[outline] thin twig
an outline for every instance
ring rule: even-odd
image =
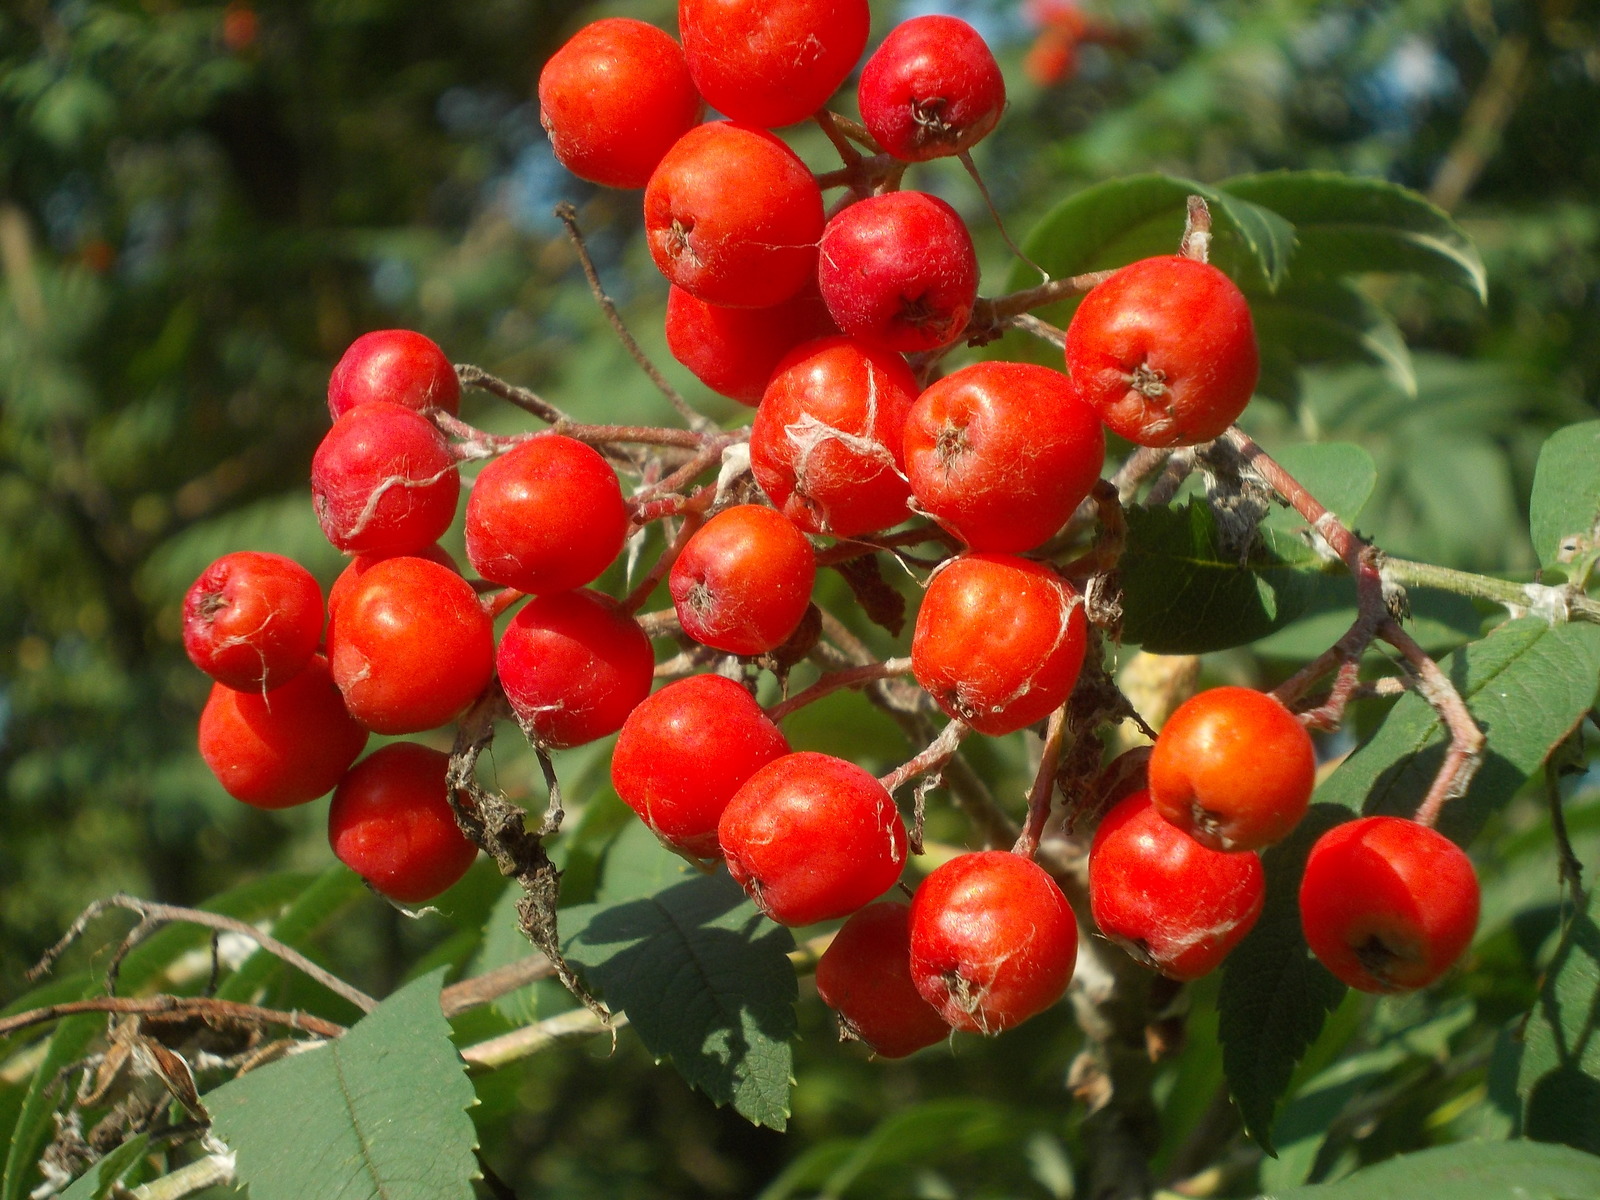
[[[958,719],[952,719],[934,740],[915,756],[880,779],[884,787],[892,793],[912,779],[925,774],[942,770],[956,753],[962,740],[970,731],[970,726]]]
[[[200,996],[190,997],[160,995],[151,997],[94,997],[44,1006],[0,1019],[0,1038],[7,1037],[19,1030],[76,1015],[99,1012],[141,1016],[190,1017],[259,1025],[276,1025],[328,1038],[341,1036],[346,1030],[342,1025],[302,1012],[267,1008],[245,1003]]]
[[[1415,816],[1417,822],[1430,828],[1434,825],[1443,806],[1448,800],[1464,793],[1481,762],[1485,738],[1455,687],[1435,663],[1392,617],[1379,626],[1378,636],[1401,652],[1415,675],[1417,689],[1438,713],[1449,731],[1450,743],[1444,760]]]
[[[1048,818],[1064,741],[1066,725],[1067,706],[1063,704],[1050,714],[1039,765],[1029,792],[1027,821],[1013,848],[1013,853],[1032,859],[1035,855]]]
[[[809,687],[789,698],[771,706],[766,710],[769,718],[775,722],[780,721],[795,711],[840,689],[866,686],[888,678],[909,673],[911,666],[910,657],[890,659],[827,674]]]
[[[475,386],[496,396],[551,424],[570,421],[566,414],[531,391],[509,383],[472,364],[455,364],[455,371],[462,386]]]
[[[621,606],[625,613],[632,615],[642,607],[673,566],[690,539],[701,527],[704,519],[697,513],[690,512],[685,515],[683,522],[671,544],[666,547],[648,572],[624,599]]]
[[[556,976],[555,966],[547,956],[537,953],[445,987],[440,999],[442,1013],[449,1018],[491,1002],[533,982]]]
[[[49,949],[28,974],[29,980],[36,979],[48,971],[71,943],[79,937],[94,918],[112,908],[126,909],[139,915],[141,921],[119,946],[117,963],[139,939],[134,937],[164,923],[183,922],[244,936],[254,941],[265,951],[279,958],[366,1013],[378,1006],[376,1000],[316,964],[298,951],[243,921],[207,911],[142,900],[124,893],[119,893],[109,898],[92,902],[72,924],[57,944]],[[114,978],[108,981],[109,990],[114,991]]]

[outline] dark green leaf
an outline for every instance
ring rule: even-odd
[[[1301,929],[1298,906],[1299,881],[1312,844],[1322,834],[1346,818],[1337,808],[1316,804],[1289,837],[1261,854],[1267,877],[1267,891],[1262,912],[1250,934],[1226,959],[1218,1004],[1225,1076],[1247,1132],[1271,1155],[1274,1112],[1291,1079],[1296,1064],[1318,1036],[1328,1012],[1340,1002],[1347,989],[1311,957]]]
[[[1402,1156],[1364,1169],[1336,1183],[1295,1188],[1273,1193],[1270,1200],[1394,1200],[1447,1195],[1453,1200],[1573,1200],[1600,1195],[1600,1159],[1566,1147],[1522,1141],[1468,1143],[1437,1147]]]
[[[1253,202],[1282,216],[1294,226],[1297,242],[1291,274],[1297,280],[1366,272],[1408,272],[1459,284],[1486,300],[1486,272],[1477,251],[1461,228],[1442,210],[1417,193],[1382,180],[1319,171],[1283,172],[1231,178],[1219,186],[1219,192]]]
[[[1338,442],[1319,442],[1290,445],[1275,453],[1276,460],[1324,506],[1334,513],[1347,525],[1352,525],[1371,495],[1376,481],[1376,467],[1370,453],[1358,444]],[[1305,529],[1306,523],[1295,511],[1285,508],[1275,508],[1265,521],[1268,526],[1292,530]]]
[[[753,1123],[784,1129],[788,1117],[792,1054],[789,1042],[795,1031],[796,979],[787,955],[795,943],[787,929],[768,923],[725,872],[674,883],[658,892],[609,906],[586,905],[561,912],[565,953],[614,1008],[624,1011],[647,1049],[659,1059],[671,1058],[682,1075],[719,1105],[728,1103]]]
[[[1081,190],[1055,206],[1031,231],[1022,245],[1026,255],[1056,278],[1119,267],[1150,255],[1176,253],[1181,239],[1187,195],[1206,190],[1191,182],[1162,175],[1145,174],[1108,181]],[[1013,290],[1037,284],[1039,276],[1025,263],[1015,265],[1009,284]]]
[[[1600,420],[1580,423],[1557,431],[1542,448],[1537,465],[1530,504],[1530,525],[1533,543],[1541,564],[1548,568],[1563,562],[1562,544],[1572,545],[1576,552],[1565,555],[1566,562],[1600,548],[1595,542],[1600,533]]]
[[[1551,626],[1536,617],[1507,622],[1484,639],[1452,654],[1440,664],[1465,699],[1488,740],[1484,759],[1467,792],[1445,805],[1437,827],[1463,846],[1471,841],[1490,814],[1502,806],[1592,705],[1600,684],[1600,627],[1576,623]],[[1445,754],[1445,737],[1434,710],[1417,694],[1408,694],[1398,702],[1378,732],[1317,789],[1316,800],[1371,814],[1412,815],[1427,791]]]
[[[1312,363],[1364,361],[1375,362],[1406,395],[1415,395],[1417,383],[1410,352],[1394,320],[1357,288],[1344,280],[1291,282],[1272,295],[1252,295],[1251,308],[1263,362],[1261,392],[1288,401],[1298,397],[1298,368]]]
[[[61,1200],[105,1200],[114,1185],[123,1181],[129,1172],[145,1155],[149,1139],[147,1134],[139,1134],[108,1153],[81,1176],[61,1196]]]
[[[1128,543],[1120,565],[1124,595],[1124,640],[1154,653],[1201,653],[1246,644],[1279,629],[1300,615],[1316,591],[1318,559],[1305,540],[1266,527],[1245,553],[1226,545],[1209,506],[1193,499],[1183,508],[1130,509]]]
[[[1271,291],[1277,291],[1288,271],[1290,258],[1295,252],[1297,237],[1295,227],[1279,213],[1226,191],[1195,188],[1196,192],[1208,200],[1216,227],[1225,230],[1229,224],[1236,231]]]
[[[1545,982],[1526,1026],[1518,1086],[1522,1102],[1522,1127],[1524,1135],[1540,1141],[1559,1142],[1593,1153],[1600,1153],[1600,889],[1591,888],[1585,905],[1573,916],[1546,971]]]
[[[369,1200],[444,1200],[473,1197],[475,1132],[466,1111],[475,1101],[438,1003],[442,970],[411,984],[389,998],[341,1038],[257,1070],[205,1096],[217,1132],[236,1154],[239,1178],[249,1185],[252,1200]]]

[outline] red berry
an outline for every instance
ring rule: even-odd
[[[621,551],[628,528],[628,515],[615,472],[596,449],[571,438],[547,432],[521,443],[485,466],[469,492],[465,522],[466,551],[470,562],[484,579],[533,594],[570,590],[596,579]]]
[[[949,344],[965,331],[977,294],[979,269],[971,237],[963,220],[947,202],[919,191],[897,191],[861,200],[843,209],[829,221],[821,237],[818,264],[818,284],[829,311],[842,332],[900,352],[924,351]]]
[[[212,563],[188,590],[183,606],[183,641],[191,662],[230,689],[266,691],[275,688],[302,671],[319,645],[324,617],[322,591],[308,570],[292,560],[277,554],[244,551],[228,554]]]
[[[1161,817],[1152,806],[1147,792],[1141,791],[1122,800],[1101,820],[1090,851],[1088,876],[1092,916],[1100,931],[1125,947],[1136,959],[1172,978],[1191,981],[1212,971],[1253,926],[1264,901],[1265,878],[1258,855],[1248,852],[1229,854],[1205,848]]]
[[[702,674],[673,682],[637,705],[622,726],[610,764],[614,789],[664,843],[681,852],[703,858],[718,857],[717,825],[730,799],[756,770],[791,752],[787,740],[746,689],[728,678]]]
[[[814,276],[818,241],[824,225],[822,194],[811,172],[790,148],[765,130],[722,122],[698,126],[684,135],[665,155],[648,182],[643,202],[648,245],[655,263],[669,281],[707,303],[738,307],[768,307],[794,296]]]
[[[431,423],[414,411],[390,403],[368,402],[346,411],[335,423],[314,454],[311,478],[314,504],[324,534],[335,547],[347,553],[412,553],[435,541],[452,524],[460,487],[455,458],[447,441]]]
[[[370,568],[378,563],[397,557],[415,557],[428,560],[444,567],[456,574],[460,574],[460,569],[452,556],[435,543],[417,550],[408,555],[385,553],[360,554],[352,558],[332,584],[328,592],[327,611],[331,622],[344,598],[355,589],[355,585]]]
[[[359,404],[375,401],[394,403],[419,412],[437,407],[453,414],[459,410],[460,386],[454,367],[438,345],[424,335],[405,329],[373,331],[363,335],[350,345],[333,370],[329,383],[328,400],[331,417],[336,421]]]
[[[719,822],[718,837],[731,874],[769,917],[782,925],[799,926],[845,916],[880,896],[897,881],[905,861],[907,841],[904,825],[888,791],[870,773],[848,761],[815,752],[798,752],[772,761],[752,775],[730,801]]]
[[[340,783],[329,808],[329,842],[336,856],[381,894],[406,904],[432,900],[459,880],[476,857],[477,848],[459,829],[448,799],[448,755],[417,744],[400,742],[384,746],[352,768]]]
[[[977,550],[1019,552],[1038,546],[1061,528],[1098,480],[1105,456],[1102,426],[1065,375],[1034,364],[988,361],[963,368],[928,387],[912,407],[905,429],[905,469],[920,507]]]
[[[881,1058],[900,1058],[945,1039],[951,1031],[941,1015],[918,993],[910,972],[910,906],[901,903],[889,901],[869,905],[853,914],[842,926],[818,961],[815,976],[819,996],[837,1013],[842,1039],[863,1041]]]
[[[1093,289],[1078,307],[1067,330],[1065,363],[1084,398],[1115,433],[1137,444],[1152,446],[1192,445],[1218,437],[1243,413],[1259,375],[1259,358],[1249,305],[1236,285],[1219,269],[1183,256],[1149,258],[1129,265]]]
[[[1305,814],[1315,782],[1315,754],[1308,733],[1274,696],[1243,687],[1221,687],[1202,692],[1181,705],[1166,722],[1152,750],[1148,768],[1150,798],[1162,816],[1206,847],[1223,851],[1258,850],[1283,839]]]
[[[907,519],[910,492],[903,473],[904,422],[918,391],[915,378],[901,356],[848,337],[825,338],[799,346],[778,364],[755,417],[750,436],[751,465],[754,476],[775,507],[804,531],[847,537],[883,529]]]
[[[654,664],[652,647],[641,627],[615,600],[586,588],[538,597],[523,606],[502,635],[497,656],[499,678],[528,739],[550,750],[580,745],[619,730],[629,714],[650,693]]]
[[[551,56],[541,71],[537,88],[541,123],[549,135],[556,158],[574,174],[589,181],[616,188],[642,188],[668,148],[699,121],[704,106],[688,72],[682,49],[668,34],[644,22],[628,18],[606,18],[585,26]]]
[[[376,733],[401,734],[431,729],[449,722],[485,689],[494,669],[493,625],[472,587],[455,572],[434,562],[416,557],[396,557],[375,564],[358,580],[335,613],[326,639],[334,676],[351,714]]]
[[[1026,858],[999,850],[961,855],[936,869],[920,885],[911,904],[910,971],[918,992],[957,1030],[992,1034],[1013,1027],[1057,1002],[1073,974],[1078,949],[1075,917],[1059,886],[1044,870]]]
[[[913,674],[946,713],[966,722],[979,732],[995,737],[1021,729],[1047,716],[1066,700],[1076,682],[1087,646],[1087,624],[1076,589],[1045,565],[1008,555],[973,553],[950,560],[931,576],[919,610],[911,650]]]
[[[709,105],[735,120],[772,129],[802,121],[821,108],[854,68],[866,44],[871,20],[867,0],[679,0],[679,24],[689,71]]]
[[[929,15],[907,20],[893,30],[862,68],[858,97],[863,123],[885,151],[902,160],[919,161],[960,153],[987,135],[999,121],[1006,99],[1004,81],[990,48],[970,25],[951,16]]]
[[[315,654],[305,668],[288,682],[264,695],[257,691],[236,691],[215,683],[199,720],[199,752],[229,795],[257,808],[278,809],[307,802],[331,791],[366,744],[369,732],[350,716],[330,676],[327,660]]]
[[[753,309],[724,307],[705,303],[677,286],[669,287],[664,331],[670,353],[709,389],[752,407],[759,402],[778,362],[798,344],[839,332],[819,294],[808,286],[791,298],[775,306]]]
[[[1299,896],[1302,924],[1309,947],[1330,971],[1349,986],[1368,992],[1396,992],[1430,986],[1452,966],[1471,942],[1479,917],[1480,895],[1476,874],[1467,855],[1445,836],[1412,821],[1393,817],[1366,817],[1336,827],[1319,838],[1308,857]]]
[[[758,655],[779,646],[795,632],[807,610],[816,573],[815,554],[805,536],[780,513],[761,505],[740,505],[723,510],[692,535],[670,572],[669,586],[683,632],[703,644],[736,655]]]

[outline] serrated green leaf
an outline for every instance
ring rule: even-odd
[[[108,1153],[81,1176],[61,1195],[60,1200],[104,1200],[114,1185],[122,1182],[130,1171],[145,1156],[149,1139],[148,1134],[139,1134]]]
[[[1217,190],[1252,202],[1282,216],[1293,225],[1297,240],[1292,273],[1297,280],[1367,272],[1408,272],[1459,284],[1486,301],[1486,272],[1478,252],[1462,229],[1441,209],[1416,192],[1382,180],[1318,171],[1283,171],[1228,179]]]
[[[788,929],[768,923],[729,876],[721,872],[671,884],[659,892],[608,906],[586,905],[562,911],[563,951],[614,1008],[625,1011],[644,1045],[657,1059],[670,1058],[683,1077],[720,1105],[728,1103],[752,1122],[783,1130],[788,1116],[797,984],[787,953],[795,946]]]
[[[1158,174],[1144,174],[1107,181],[1079,191],[1055,206],[1030,232],[1022,245],[1026,255],[1056,278],[1119,267],[1150,255],[1176,253],[1181,236],[1187,195],[1206,190],[1192,182]],[[1026,263],[1015,264],[1009,284],[1014,291],[1038,283],[1038,276]]]
[[[1361,1170],[1335,1183],[1293,1188],[1268,1194],[1271,1200],[1399,1200],[1403,1198],[1449,1195],[1452,1200],[1573,1200],[1600,1195],[1600,1158],[1565,1147],[1522,1141],[1466,1143],[1436,1147],[1402,1156]]]
[[[49,1137],[52,1114],[65,1098],[58,1078],[63,1068],[83,1058],[90,1045],[106,1026],[104,1015],[87,1014],[69,1018],[58,1023],[44,1055],[34,1072],[11,1136],[0,1193],[4,1200],[17,1200],[28,1193],[39,1178],[37,1164]]]
[[[1279,213],[1226,191],[1207,189],[1194,189],[1207,199],[1214,218],[1223,217],[1221,228],[1231,225],[1240,238],[1270,291],[1276,291],[1288,273],[1290,259],[1296,251],[1297,235],[1294,225]]]
[[[1344,280],[1314,280],[1291,282],[1271,295],[1251,295],[1250,302],[1263,364],[1259,392],[1287,402],[1298,398],[1298,368],[1313,363],[1368,361],[1376,363],[1405,395],[1414,397],[1418,386],[1409,348],[1392,318],[1355,286]]]
[[[1562,544],[1577,542],[1576,555],[1600,549],[1595,540],[1600,532],[1600,419],[1573,425],[1557,431],[1545,444],[1538,459],[1530,503],[1530,526],[1533,543],[1541,564],[1548,568],[1563,562]]]
[[[1545,980],[1526,1026],[1517,1090],[1522,1100],[1522,1130],[1525,1136],[1541,1141],[1562,1143],[1593,1153],[1600,1153],[1600,889],[1591,888],[1584,905],[1573,916],[1546,971]]]
[[[1318,836],[1348,818],[1338,808],[1315,804],[1289,837],[1261,854],[1267,885],[1262,912],[1251,932],[1226,959],[1218,1003],[1224,1072],[1247,1133],[1270,1155],[1276,1153],[1272,1138],[1274,1112],[1291,1079],[1297,1062],[1316,1039],[1327,1015],[1344,997],[1347,988],[1311,958],[1301,927],[1297,893],[1306,857]]]
[[[1600,627],[1576,623],[1551,626],[1536,617],[1507,622],[1484,639],[1456,651],[1440,664],[1462,695],[1487,738],[1485,757],[1467,792],[1445,805],[1437,825],[1440,831],[1462,845],[1469,843],[1492,812],[1500,808],[1593,704],[1600,685]],[[1445,753],[1446,738],[1434,710],[1419,696],[1410,692],[1397,703],[1375,736],[1348,758],[1317,790],[1315,800],[1370,814],[1411,816],[1429,788]]]
[[[1225,545],[1210,507],[1194,498],[1186,506],[1128,510],[1128,542],[1120,564],[1124,611],[1123,639],[1154,653],[1201,653],[1248,644],[1298,618],[1317,590],[1319,561],[1306,541],[1265,526],[1242,559],[1239,550]]]
[[[667,850],[643,822],[636,819],[630,821],[608,847],[601,868],[600,882],[596,892],[596,903],[602,906],[612,906],[628,900],[651,896],[691,877],[694,871],[687,861]]]
[[[236,1154],[238,1178],[249,1185],[252,1200],[444,1200],[473,1197],[476,1137],[467,1110],[476,1101],[438,1003],[443,971],[438,971],[393,994],[340,1038],[248,1074],[204,1096],[217,1133]]]

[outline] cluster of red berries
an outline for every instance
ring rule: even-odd
[[[825,221],[819,180],[770,129],[813,116],[854,67],[868,37],[866,0],[681,0],[682,47],[656,28],[620,18],[589,25],[551,59],[538,85],[544,121],[561,160],[587,179],[643,188],[650,251],[671,284],[666,330],[673,353],[711,388],[758,408],[749,432],[749,470],[769,502],[684,507],[667,579],[678,629],[695,644],[749,661],[780,650],[806,623],[818,563],[812,537],[858,538],[925,515],[960,549],[928,579],[911,640],[911,674],[946,715],[992,737],[1031,727],[1068,701],[1091,643],[1083,597],[1038,551],[1087,498],[1103,470],[1105,427],[1144,446],[1194,444],[1220,435],[1248,402],[1259,369],[1249,306],[1223,273],[1188,256],[1155,257],[1124,268],[1087,294],[1066,334],[1065,372],[1019,363],[979,362],[922,386],[907,357],[960,341],[976,306],[977,268],[966,226],[943,200],[893,189],[891,170]],[[324,533],[351,561],[326,598],[304,568],[274,555],[238,553],[217,561],[192,587],[185,609],[185,645],[216,683],[201,719],[201,753],[231,795],[266,808],[303,803],[334,789],[329,836],[337,855],[383,893],[409,903],[433,897],[463,874],[475,852],[452,812],[447,756],[417,743],[392,743],[356,764],[370,732],[403,736],[445,726],[497,685],[533,744],[554,751],[617,733],[613,786],[667,847],[694,859],[719,859],[773,921],[798,926],[849,917],[818,966],[818,989],[848,1029],[886,1056],[908,1053],[957,1029],[999,1032],[1055,1003],[1069,982],[1077,954],[1077,921],[1055,879],[1024,855],[994,851],[961,855],[929,874],[907,905],[874,902],[899,881],[908,835],[889,788],[853,762],[792,747],[747,686],[718,674],[691,675],[654,690],[655,650],[632,608],[590,587],[649,516],[624,499],[614,467],[595,446],[555,432],[490,440],[458,422],[459,378],[438,346],[415,332],[381,331],[357,340],[334,369],[328,396],[333,423],[311,465],[314,502]],[[1095,922],[1154,967],[1184,980],[1209,971],[1247,931],[1262,903],[1259,849],[1287,834],[1308,804],[1314,765],[1308,735],[1276,699],[1222,688],[1180,708],[1152,753],[1148,792],[1127,797],[1102,821],[1089,864]],[[859,140],[900,163],[963,153],[995,126],[1005,102],[1000,72],[978,34],[952,17],[920,17],[898,27],[861,69]],[[1302,903],[1313,948],[1345,979],[1354,960],[1379,987],[1418,986],[1459,954],[1462,913],[1394,921],[1320,880],[1420,856],[1416,839],[1375,833],[1318,846]],[[488,457],[465,503],[465,547],[475,584],[437,544],[459,509],[461,462]],[[731,120],[699,125],[704,97]],[[1415,871],[1379,895],[1416,894]]]

